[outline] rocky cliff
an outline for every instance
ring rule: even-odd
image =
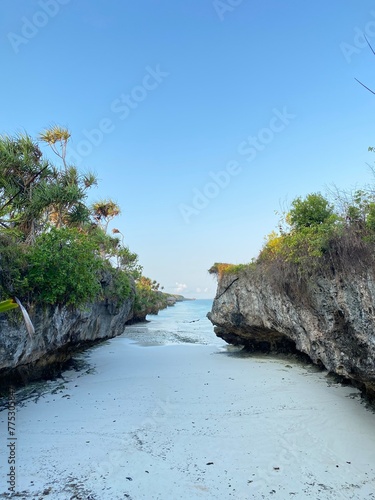
[[[373,397],[375,393],[375,271],[369,268],[358,273],[352,272],[333,273],[331,276],[317,273],[305,281],[302,287],[294,287],[285,282],[282,287],[276,286],[271,276],[241,270],[238,274],[218,273],[218,287],[212,310],[207,316],[215,326],[215,334],[229,343],[243,345],[253,350],[299,351],[308,355],[314,363],[322,365],[328,370],[351,380],[357,385],[365,389],[368,395]]]
[[[35,368],[40,368],[55,361],[66,358],[69,352],[80,345],[117,336],[124,331],[126,322],[131,319],[134,299],[131,297],[122,303],[105,301],[92,304],[88,304],[86,308],[79,310],[60,307],[37,308],[29,313],[35,327],[35,333],[31,338],[22,322],[13,324],[11,315],[2,314],[0,318],[0,377],[24,368],[26,371]]]

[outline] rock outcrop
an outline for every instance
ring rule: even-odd
[[[168,306],[172,306],[176,304],[178,302],[188,301],[195,300],[194,298],[187,298],[181,295],[177,294],[165,294],[167,298]]]
[[[4,314],[0,316],[0,377],[21,369],[25,367],[26,371],[35,367],[39,368],[66,357],[72,350],[80,345],[90,343],[119,335],[124,331],[126,322],[131,319],[134,299],[130,298],[121,303],[105,301],[92,304],[88,304],[86,308],[80,310],[64,307],[37,307],[34,311],[30,311],[30,316],[35,327],[35,334],[30,338],[23,323],[12,324],[11,316]]]
[[[287,283],[282,287],[275,286],[270,276],[265,277],[255,273],[245,272],[218,275],[218,289],[209,318],[215,326],[215,334],[229,343],[243,345],[253,350],[299,351],[308,355],[313,362],[323,366],[329,371],[349,379],[356,385],[366,390],[367,394],[373,398],[375,391],[375,275],[373,269],[368,269],[360,273],[350,272],[330,275],[319,274],[307,280],[300,294]]]

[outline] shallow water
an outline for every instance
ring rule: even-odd
[[[160,311],[158,315],[154,315],[148,316],[148,322],[133,325],[126,328],[124,335],[127,338],[131,339],[144,346],[159,345],[182,344],[186,343],[190,344],[213,345],[221,346],[226,345],[224,341],[215,336],[213,326],[206,316],[211,309],[213,301],[210,299],[200,299],[198,300],[178,302],[176,305]]]

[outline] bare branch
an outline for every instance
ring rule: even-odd
[[[373,94],[375,95],[375,92],[366,86],[356,78],[355,79],[356,81],[365,88]]]
[[[371,50],[374,55],[375,55],[375,52],[367,38],[365,34],[364,36],[365,38],[367,43]]]

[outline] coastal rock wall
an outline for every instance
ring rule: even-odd
[[[277,289],[270,278],[266,279],[243,272],[237,275],[225,273],[218,277],[218,287],[212,310],[207,316],[215,326],[215,334],[229,343],[243,345],[253,350],[299,351],[308,355],[313,362],[324,366],[327,370],[349,379],[366,389],[369,395],[375,395],[375,279],[373,270],[369,269],[361,274],[350,273],[337,275],[330,277],[318,276],[308,281],[300,296],[286,283],[284,288]]]
[[[8,373],[23,366],[46,365],[56,360],[61,353],[67,353],[79,345],[117,336],[124,331],[126,322],[131,319],[134,299],[131,297],[122,303],[117,303],[105,301],[87,305],[84,309],[80,310],[57,306],[45,308],[37,308],[29,313],[35,327],[35,334],[30,338],[23,323],[12,324],[11,316],[3,314],[0,318],[0,375]]]

